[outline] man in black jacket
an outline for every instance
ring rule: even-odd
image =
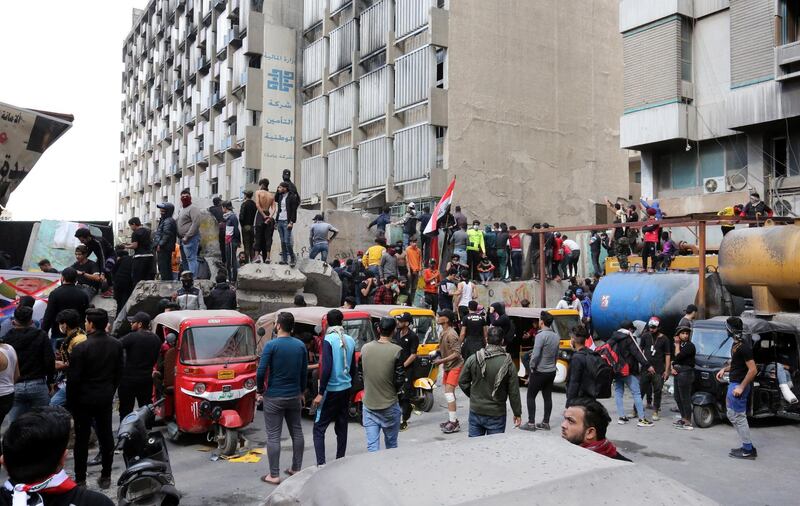
[[[540,273],[540,246],[541,234],[539,233],[533,232],[528,234],[531,238],[529,246],[529,255],[531,266],[533,279],[538,281]],[[541,230],[541,223],[535,223],[531,226],[534,231]]]
[[[212,289],[209,295],[205,300],[206,305],[208,309],[224,309],[235,310],[237,307],[236,290],[227,282],[227,278],[224,272],[221,271],[216,274],[216,284]]]
[[[223,217],[224,213],[222,206],[222,201],[221,197],[217,196],[212,199],[212,205],[208,209],[209,213],[216,219],[218,226],[218,241],[220,249],[220,252],[224,260],[225,250],[225,221]]]
[[[174,213],[174,205],[168,202],[163,202],[156,205],[160,210],[161,217],[153,239],[157,257],[158,272],[162,281],[173,281],[172,262],[172,258],[177,240],[177,223],[173,217]]]
[[[13,327],[6,335],[4,339],[5,343],[13,347],[17,355],[18,364],[20,375],[16,382],[14,390],[14,402],[9,417],[12,422],[19,416],[35,408],[49,405],[50,386],[54,383],[55,369],[55,358],[53,350],[45,332],[32,325],[32,308],[25,306],[18,306],[14,313]]]
[[[623,404],[624,388],[626,384],[631,391],[639,420],[637,425],[641,427],[649,427],[654,424],[645,417],[639,381],[640,368],[651,374],[655,374],[655,370],[650,364],[637,344],[633,335],[635,327],[631,321],[625,320],[608,341],[608,343],[618,356],[621,363],[628,366],[628,375],[616,374],[614,381],[616,405],[619,417],[618,424],[625,424],[630,420],[625,414]]]
[[[50,332],[51,338],[56,339],[64,337],[59,330],[58,326],[55,321],[58,313],[63,310],[68,309],[74,309],[79,313],[82,322],[86,310],[90,304],[90,300],[87,292],[78,287],[76,284],[78,276],[75,268],[67,267],[61,272],[61,285],[53,290],[48,297],[48,304],[42,322],[42,329],[45,333]]]
[[[566,395],[566,407],[570,407],[573,401],[579,398],[586,398],[595,399],[596,386],[594,384],[594,378],[588,368],[589,355],[595,352],[586,347],[585,343],[589,336],[587,329],[581,325],[574,329],[571,333],[571,343],[572,347],[575,351],[570,359],[568,371]]]
[[[125,363],[118,392],[120,422],[133,410],[134,404],[138,402],[139,408],[151,403],[153,388],[152,374],[161,348],[161,339],[149,330],[151,319],[147,312],[139,312],[128,318],[132,331],[120,339],[125,355]]]
[[[79,228],[74,235],[79,241],[89,249],[89,255],[94,254],[100,273],[108,279],[109,273],[107,270],[107,260],[114,257],[114,248],[108,241],[101,237],[97,238],[93,236],[88,228]]]
[[[291,267],[294,267],[296,263],[296,257],[293,248],[292,230],[297,218],[297,211],[299,204],[299,196],[294,192],[290,191],[290,186],[284,181],[278,185],[276,197],[277,209],[276,218],[277,226],[281,240],[281,260],[280,264],[285,265],[289,258]]]
[[[117,256],[113,272],[113,286],[114,298],[117,304],[117,313],[121,312],[133,290],[133,259],[123,244],[119,244],[116,248],[116,254]]]
[[[98,486],[103,489],[109,489],[114,447],[114,440],[112,426],[112,410],[114,394],[120,383],[123,366],[123,348],[121,342],[104,332],[108,324],[108,315],[105,310],[93,308],[86,311],[85,328],[88,338],[73,349],[68,374],[67,406],[73,415],[75,426],[74,468],[76,483],[85,485],[87,468],[88,445],[91,429],[94,424],[102,456],[102,468]]]
[[[257,210],[257,206],[253,199],[253,192],[248,190],[244,192],[244,199],[240,207],[239,216],[239,221],[241,226],[242,240],[244,248],[244,252],[247,263],[251,262],[253,257],[254,230],[254,226]]]
[[[134,289],[138,282],[144,280],[152,280],[154,277],[153,254],[153,244],[150,230],[142,225],[141,221],[138,217],[134,217],[127,221],[132,231],[131,242],[125,246],[134,250],[133,263],[133,278],[132,282]]]

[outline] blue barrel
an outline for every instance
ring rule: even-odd
[[[596,337],[604,340],[609,338],[623,320],[637,320],[646,321],[652,316],[658,316],[662,323],[661,330],[671,337],[680,320],[687,305],[696,303],[699,277],[697,273],[668,272],[662,273],[633,273],[619,272],[602,277],[593,293],[591,314],[593,327]]]

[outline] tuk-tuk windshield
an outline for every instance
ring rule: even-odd
[[[727,359],[731,357],[730,353],[733,342],[729,337],[725,329],[700,328],[696,327],[692,329],[691,341],[695,345],[697,357],[705,357],[710,356]]]
[[[345,333],[351,336],[355,341],[356,351],[360,351],[361,347],[365,344],[375,339],[375,334],[371,324],[371,320],[368,318],[364,319],[359,319],[343,320],[343,326]]]
[[[421,345],[428,344],[439,344],[439,337],[434,324],[434,318],[427,316],[413,316],[413,329],[419,338]]]
[[[244,325],[229,325],[221,326],[191,327],[185,331],[182,339],[180,356],[182,363],[190,365],[203,365],[251,361],[256,359],[256,350],[254,334],[250,326]]]
[[[555,315],[554,318],[553,329],[559,337],[560,340],[565,340],[569,339],[571,329],[581,324],[578,315]]]

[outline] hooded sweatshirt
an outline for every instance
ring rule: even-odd
[[[155,246],[159,247],[163,250],[171,253],[175,246],[177,238],[177,223],[173,217],[174,213],[174,205],[170,203],[165,203],[164,208],[166,212],[166,216],[160,220],[154,236],[153,242]]]
[[[13,347],[17,355],[20,372],[19,382],[42,379],[46,379],[48,384],[53,383],[55,372],[55,356],[47,334],[43,331],[33,326],[14,328],[5,335],[4,342]]]
[[[489,325],[495,327],[499,327],[503,330],[504,340],[503,345],[506,346],[510,343],[513,338],[513,326],[510,319],[505,313],[505,305],[501,302],[496,302],[491,304],[491,307],[494,308],[494,313],[490,313],[487,317]]]

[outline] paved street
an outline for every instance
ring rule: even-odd
[[[671,428],[671,419],[664,418],[652,428],[639,428],[633,422],[621,427],[613,422],[609,429],[609,436],[618,446],[621,452],[637,463],[648,465],[724,504],[788,504],[796,502],[796,489],[790,486],[796,479],[795,459],[800,453],[800,425],[777,421],[759,422],[752,432],[759,454],[757,462],[732,460],[726,454],[736,444],[736,437],[732,428],[726,424],[692,431],[679,431]],[[182,504],[193,506],[216,504],[258,505],[274,487],[259,482],[259,477],[267,472],[266,454],[258,464],[210,461],[210,448],[197,439],[180,445],[170,444],[169,448],[177,486],[185,495]],[[417,445],[420,450],[420,462],[430,462],[433,456],[426,451],[426,444],[435,441],[466,438],[466,398],[458,391],[459,418],[462,422],[462,432],[447,437],[439,431],[438,424],[446,418],[442,390],[437,388],[437,403],[432,412],[412,417],[409,429],[400,434],[400,445]],[[542,438],[561,438],[558,427],[565,398],[562,392],[554,394],[554,415],[551,422],[553,431],[530,433],[530,447],[520,449],[526,461],[536,459],[536,440]],[[353,454],[366,452],[364,433],[359,425],[352,423],[350,427],[348,453]],[[252,448],[262,447],[266,439],[261,416],[246,432]],[[306,443],[304,465],[313,465],[315,461],[311,436],[311,420],[303,420]],[[281,469],[286,468],[290,461],[291,444],[286,435],[282,447]],[[335,441],[331,426],[328,439],[328,456],[335,455]],[[114,481],[118,477],[123,464],[119,456],[115,460]],[[89,483],[93,486],[100,468],[90,468]],[[671,396],[666,395],[666,412],[673,404]],[[604,404],[613,412],[613,400],[606,400]],[[541,416],[541,397],[537,406],[537,416]],[[72,470],[71,458],[66,469]]]

